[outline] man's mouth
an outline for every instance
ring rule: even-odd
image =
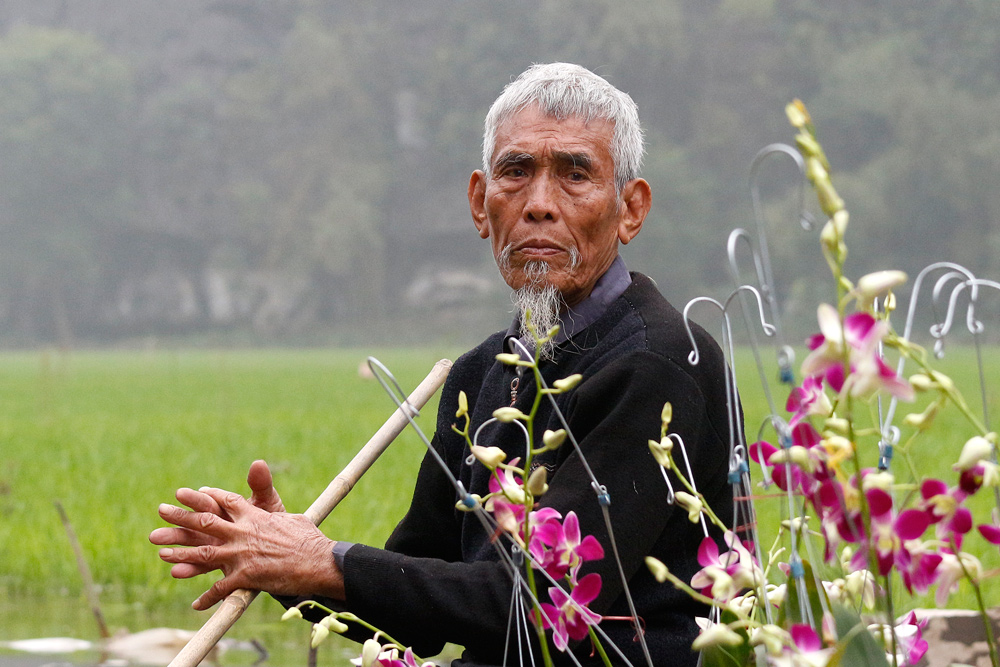
[[[532,241],[519,244],[514,248],[514,252],[531,259],[544,259],[565,252],[563,248],[551,243],[538,241]]]

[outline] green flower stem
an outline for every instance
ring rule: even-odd
[[[599,654],[605,667],[612,667],[612,664],[608,655],[592,626],[588,626],[588,632],[593,645],[595,647]]]
[[[977,600],[977,604],[984,627],[985,636],[990,653],[991,663],[993,667],[1000,667],[1000,654],[998,654],[997,643],[993,633],[992,624],[988,614],[987,609],[978,580],[973,577],[967,568],[953,539],[952,538],[951,543],[952,552],[955,554],[964,576],[972,586]]]

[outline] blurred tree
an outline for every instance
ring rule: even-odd
[[[25,27],[12,29],[0,42],[0,180],[0,275],[8,295],[11,320],[22,340],[56,340],[63,345],[72,343],[74,315],[95,308],[107,244],[127,226],[134,212],[133,167],[134,87],[131,69],[124,60],[108,53],[96,38],[66,30]]]

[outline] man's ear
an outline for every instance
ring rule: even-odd
[[[484,239],[488,238],[490,233],[485,206],[486,175],[482,170],[476,170],[471,174],[468,190],[468,196],[471,214],[475,225],[479,233],[480,237]]]
[[[622,244],[627,244],[638,234],[651,207],[651,189],[648,183],[644,179],[638,178],[630,181],[626,184],[622,192],[622,216],[618,226],[618,238]]]

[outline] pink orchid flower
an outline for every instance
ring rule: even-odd
[[[930,518],[927,512],[919,509],[908,509],[898,514],[894,513],[892,498],[887,492],[878,488],[871,488],[866,493],[871,519],[871,538],[874,542],[878,573],[883,576],[887,575],[894,564],[898,564],[901,570],[908,570],[912,565],[912,556],[909,552],[907,542],[920,538],[930,524]],[[862,548],[859,548],[851,562],[852,567],[857,570],[866,566],[867,550],[867,539],[861,538]],[[862,535],[860,512],[855,512],[852,518],[858,528],[857,535]],[[856,535],[853,531],[847,534],[841,533],[845,540],[853,542],[859,540],[851,539]]]
[[[976,527],[982,535],[987,541],[993,544],[1000,545],[1000,526],[989,524],[983,524]]]
[[[509,469],[498,467],[489,480],[489,490],[491,494],[501,494],[513,503],[519,503],[523,504],[526,498],[522,481],[519,476]],[[486,510],[493,511],[493,500],[500,496],[494,495],[486,501]],[[516,458],[510,461],[510,466],[516,466],[520,459]]]
[[[710,537],[705,537],[700,544],[698,552],[698,562],[704,567],[691,578],[692,588],[700,589],[703,594],[717,600],[729,601],[744,589],[753,587],[763,580],[762,570],[747,546],[731,531],[726,531],[724,538],[726,544],[730,546],[730,550],[720,555],[717,543]]]
[[[899,664],[914,665],[918,663],[929,648],[928,642],[922,638],[922,631],[928,623],[926,619],[918,620],[914,611],[910,611],[895,627],[897,646],[902,655]]]
[[[821,333],[810,338],[809,347],[812,351],[802,363],[802,374],[808,377],[822,376],[835,391],[840,392],[846,381],[850,383],[849,392],[855,396],[868,396],[877,391],[882,390],[902,400],[912,400],[915,392],[910,384],[896,375],[881,359],[878,348],[879,344],[888,332],[888,324],[863,312],[854,313],[844,318],[842,325],[837,310],[828,304],[821,304],[818,309],[818,320]],[[845,345],[851,371],[851,378],[845,378],[843,369]]]
[[[563,589],[556,587],[549,588],[548,593],[553,604],[541,603],[544,628],[553,628],[553,643],[559,651],[566,651],[569,640],[580,640],[587,636],[589,626],[597,625],[602,617],[586,607],[598,596],[602,584],[600,574],[592,573],[581,578],[568,596]]]
[[[963,536],[971,530],[973,525],[973,519],[971,511],[961,505],[968,496],[961,488],[949,489],[943,481],[935,479],[927,479],[921,486],[922,501],[920,507],[928,512],[932,523],[936,525],[936,530],[938,538],[946,542],[954,541],[957,547],[961,547]]]
[[[791,428],[792,447],[805,448],[808,461],[806,468],[795,464],[788,465],[771,463],[772,456],[781,450],[763,440],[750,446],[749,451],[750,458],[759,464],[772,466],[771,473],[776,485],[784,491],[791,490],[811,497],[815,494],[822,481],[832,476],[826,464],[825,450],[820,446],[821,437],[809,423],[802,421]],[[789,470],[791,474],[791,482],[788,476]]]
[[[554,518],[540,522],[534,530],[529,546],[529,552],[539,566],[555,579],[559,579],[569,574],[572,581],[576,581],[577,574],[583,562],[604,558],[604,551],[598,540],[592,534],[581,538],[578,516],[571,510],[561,525],[558,520],[558,512]]]
[[[820,377],[810,376],[805,378],[801,386],[793,388],[786,403],[786,410],[794,413],[789,421],[789,426],[793,427],[806,417],[810,415],[818,415],[829,416],[832,410],[832,405],[823,388],[823,382]]]

